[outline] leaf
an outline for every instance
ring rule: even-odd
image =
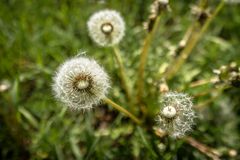
[[[25,117],[34,128],[38,128],[39,124],[38,122],[30,112],[23,107],[19,107],[18,111]]]
[[[152,149],[144,135],[143,131],[138,125],[137,130],[139,133],[143,143],[149,151],[154,158],[158,157],[157,156],[157,155],[153,149]]]

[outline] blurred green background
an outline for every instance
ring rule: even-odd
[[[58,65],[81,52],[85,52],[87,56],[94,57],[107,71],[111,77],[112,87],[109,96],[121,105],[126,105],[126,101],[119,81],[118,72],[111,49],[99,47],[91,41],[87,33],[86,23],[90,15],[99,10],[107,8],[119,11],[126,21],[126,34],[120,45],[129,77],[135,81],[141,45],[146,34],[142,24],[148,17],[151,0],[34,0],[0,0],[0,83],[1,87],[0,96],[0,159],[57,159],[61,160],[82,159],[206,159],[209,158],[183,140],[175,140],[167,137],[162,139],[150,134],[143,127],[137,127],[121,114],[104,104],[100,105],[90,112],[69,112],[60,104],[55,101],[51,88],[52,78]],[[195,48],[188,61],[181,69],[177,76],[169,84],[171,90],[176,90],[184,87],[191,82],[199,79],[210,78],[214,75],[212,70],[228,64],[233,61],[240,63],[240,4],[233,4],[227,3],[213,22],[204,36]],[[198,117],[192,133],[190,135],[202,143],[216,149],[224,159],[240,159],[239,153],[233,156],[229,152],[240,151],[240,92],[238,87],[226,90],[212,102],[205,105],[204,109],[198,112]],[[166,63],[172,58],[171,49],[176,46],[193,20],[190,7],[197,2],[193,0],[183,1],[170,0],[171,11],[164,14],[150,51],[146,79],[147,85],[152,86],[154,74],[158,72],[160,64]],[[194,90],[186,89],[185,92],[190,94],[197,94],[209,89],[213,85],[208,85]],[[203,103],[216,93],[210,93],[194,100],[195,104]],[[154,109],[158,110],[154,96],[148,100]],[[208,4],[210,8],[215,8],[219,1],[215,0]]]

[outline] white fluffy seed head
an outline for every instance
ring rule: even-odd
[[[191,97],[185,94],[181,93],[172,92],[168,92],[162,97],[161,101],[162,107],[161,109],[157,120],[160,128],[169,134],[170,136],[175,137],[183,137],[186,133],[187,132],[191,130],[192,126],[194,123],[195,113],[193,109],[193,105]]]
[[[93,104],[98,104],[102,98],[104,98],[107,93],[108,89],[110,85],[108,76],[104,70],[95,60],[89,59],[85,57],[76,57],[68,60],[59,67],[54,78],[53,90],[56,97],[58,99],[66,105],[72,109],[85,109],[92,108]]]
[[[95,41],[98,45],[103,46],[113,46],[119,43],[122,39],[124,35],[125,29],[125,25],[124,21],[119,13],[113,10],[103,10],[93,14],[90,18],[87,24],[88,28],[89,34],[93,41]]]

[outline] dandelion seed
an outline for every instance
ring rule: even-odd
[[[163,106],[160,111],[160,113],[158,117],[159,126],[163,131],[167,132],[170,136],[175,137],[180,137],[184,136],[186,132],[190,131],[194,122],[195,114],[192,107],[193,106],[191,98],[187,95],[182,93],[171,92],[167,92],[163,97],[161,103],[162,101]]]
[[[102,98],[104,98],[107,93],[109,86],[109,79],[103,68],[100,66],[98,64],[95,60],[89,59],[85,57],[76,57],[66,61],[60,66],[54,78],[53,90],[57,99],[58,99],[72,109],[85,109],[92,108],[93,104],[98,104]]]
[[[124,35],[125,28],[125,24],[122,18],[118,12],[111,10],[105,10],[97,12],[91,16],[87,24],[89,32],[90,37],[99,45],[102,46],[113,46],[119,43],[122,39]]]

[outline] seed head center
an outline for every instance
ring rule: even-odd
[[[113,27],[112,24],[108,23],[106,23],[102,25],[101,28],[102,32],[105,34],[109,34],[113,31]]]
[[[85,89],[89,86],[89,82],[86,80],[79,80],[77,83],[77,88],[81,90],[84,89]]]
[[[172,118],[176,116],[176,109],[172,106],[166,106],[168,107],[164,107],[162,111],[163,116],[167,118]]]

